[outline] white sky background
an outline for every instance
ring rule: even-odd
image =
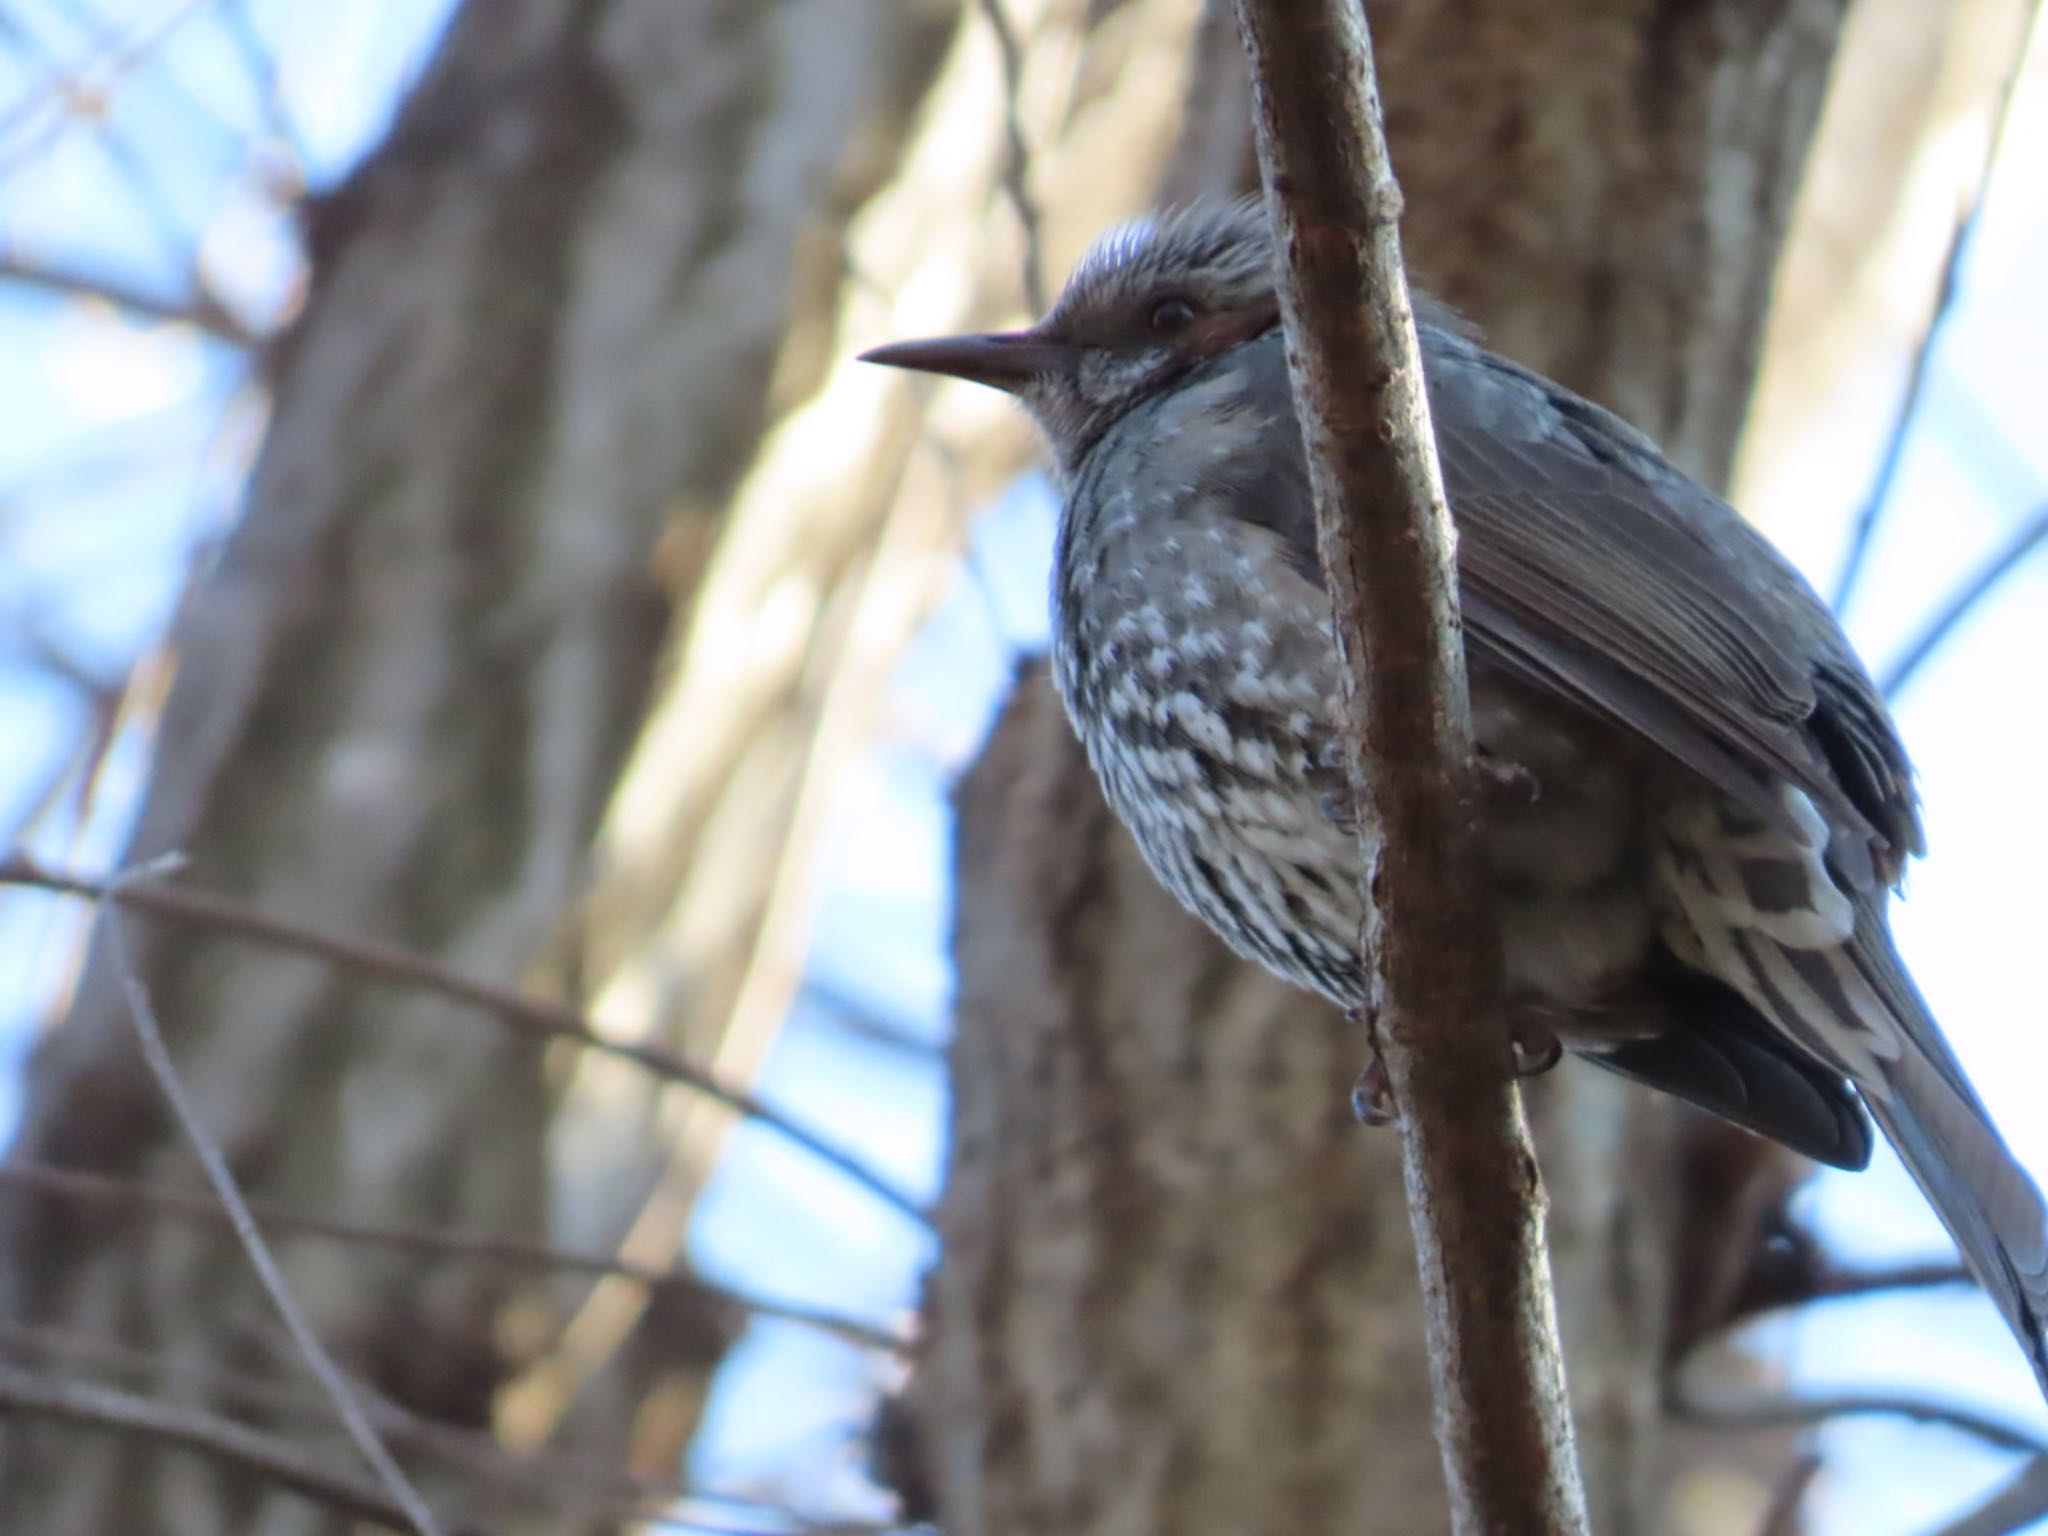
[[[315,187],[331,184],[373,140],[453,0],[310,6],[299,0],[248,0],[249,30],[278,65],[273,122],[223,0],[88,5],[9,0],[0,5],[0,251],[180,294],[192,251],[235,313],[263,322],[288,309],[299,268],[274,177],[297,160]],[[227,525],[259,418],[237,351],[193,333],[0,283],[0,843],[72,751],[89,718],[76,692],[7,647],[10,622],[31,621],[99,674],[116,678],[161,635],[187,563]],[[1029,480],[981,519],[975,565],[904,662],[879,739],[843,785],[807,989],[772,1060],[763,1090],[918,1193],[935,1193],[942,1154],[949,838],[944,791],[975,751],[1017,652],[1043,646],[1051,509],[1043,481]],[[1921,984],[2016,1150],[2035,1170],[2048,1170],[2041,956],[2048,947],[2048,820],[2039,809],[2048,753],[2048,553],[2036,553],[1922,672],[1896,708],[1921,772],[1933,854],[1915,869],[1895,926]],[[2019,116],[1849,629],[1878,672],[1957,582],[2048,499],[2048,299],[2048,83],[2038,71]],[[905,1221],[768,1134],[742,1129],[698,1216],[691,1251],[706,1270],[764,1293],[889,1318],[909,1309],[929,1247]],[[705,1483],[765,1492],[829,1511],[861,1497],[856,1440],[879,1366],[795,1325],[759,1324],[723,1376],[696,1470]],[[1983,1299],[1959,1293],[1848,1304],[1765,1325],[1810,1385],[1925,1385],[2048,1427],[2025,1366]],[[1813,1502],[1824,1534],[1902,1536],[1928,1529],[2012,1465],[1938,1429],[1860,1422],[1827,1431],[1829,1466]],[[1759,495],[1754,508],[1825,591],[1895,402],[1904,360],[1853,382]],[[68,961],[75,915],[20,893],[0,895],[0,1139],[18,1116],[18,1066]],[[1824,1177],[1805,1198],[1845,1257],[1922,1258],[1946,1247],[1938,1226],[1887,1153],[1869,1175]],[[96,826],[51,819],[33,846],[53,860],[106,868],[118,854],[146,760],[145,740],[124,735]],[[62,111],[46,91],[53,64],[93,56],[99,38],[163,35],[157,47],[109,86],[103,129]],[[901,1034],[895,1041],[847,1026],[863,1018]]]

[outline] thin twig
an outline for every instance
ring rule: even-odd
[[[390,1442],[445,1460],[513,1492],[548,1497],[552,1503],[591,1506],[629,1501],[661,1502],[690,1496],[687,1488],[643,1480],[621,1468],[591,1465],[566,1457],[531,1453],[515,1456],[489,1434],[419,1417],[363,1386],[366,1409]],[[68,1370],[91,1369],[131,1378],[171,1381],[212,1398],[219,1404],[277,1426],[285,1417],[316,1412],[324,1422],[332,1417],[326,1398],[304,1389],[226,1369],[210,1358],[196,1363],[66,1330],[0,1321],[0,1347]],[[169,1411],[178,1405],[151,1398]]]
[[[909,1342],[883,1328],[831,1310],[777,1301],[708,1280],[690,1270],[641,1267],[611,1255],[567,1250],[516,1236],[458,1231],[435,1231],[377,1225],[289,1211],[252,1201],[248,1207],[263,1227],[277,1233],[372,1246],[426,1257],[485,1262],[574,1273],[623,1275],[659,1291],[686,1287],[732,1303],[753,1314],[798,1323],[875,1350],[901,1354]],[[18,1161],[0,1162],[0,1191],[19,1189],[205,1222],[226,1222],[226,1213],[209,1198],[86,1171]]]
[[[1847,1268],[1827,1270],[1799,1301],[1819,1301],[1859,1297],[1899,1291],[1977,1284],[1976,1277],[1958,1261],[1928,1261],[1922,1263],[1863,1269]]]
[[[1001,175],[1003,188],[1020,223],[1023,239],[1022,281],[1027,306],[1034,317],[1043,313],[1047,305],[1047,293],[1043,275],[1041,210],[1029,186],[1030,151],[1022,129],[1020,96],[1023,68],[1023,52],[1002,0],[981,0],[981,8],[993,34],[999,54],[1003,83],[1005,145]]]
[[[2048,1438],[2029,1428],[1963,1404],[1948,1403],[1903,1392],[1854,1391],[1806,1396],[1711,1397],[1678,1389],[1671,1394],[1673,1415],[1704,1427],[1740,1431],[1812,1426],[1847,1417],[1887,1417],[1949,1428],[2001,1450],[2037,1456],[2048,1455]]]
[[[1958,1259],[1943,1259],[1874,1267],[1845,1266],[1834,1262],[1817,1236],[1805,1226],[1786,1221],[1757,1250],[1724,1315],[1715,1319],[1699,1342],[1727,1332],[1760,1315],[1772,1311],[1877,1294],[1975,1283],[1975,1278]]]
[[[0,282],[35,288],[65,296],[99,301],[145,320],[186,324],[246,351],[261,346],[263,338],[240,321],[210,294],[202,291],[183,297],[166,297],[110,277],[0,253]]]
[[[15,654],[24,662],[74,691],[95,708],[104,709],[111,700],[117,699],[126,683],[124,678],[105,674],[66,643],[38,614],[17,609],[0,616],[0,649]]]
[[[513,1453],[488,1432],[423,1418],[364,1386],[365,1405],[389,1440],[472,1473],[506,1494],[621,1519],[657,1522],[680,1501],[738,1509],[809,1529],[817,1523],[784,1505],[744,1495],[692,1487],[678,1480],[644,1477],[623,1466],[552,1452]],[[323,1420],[329,1417],[326,1399],[303,1389],[225,1368],[209,1357],[195,1363],[68,1330],[0,1321],[0,1347],[66,1373],[86,1368],[132,1379],[171,1381],[274,1424],[283,1417],[317,1411]],[[146,1399],[170,1413],[180,1406],[159,1397]],[[77,1380],[68,1373],[52,1380]]]
[[[1767,1312],[1881,1294],[1977,1284],[1975,1276],[1958,1261],[1929,1261],[1920,1263],[1868,1269],[1825,1267],[1795,1277],[1771,1278],[1753,1282],[1737,1298],[1720,1329],[1725,1330]]]
[[[711,1072],[659,1048],[606,1038],[576,1011],[457,973],[432,957],[382,942],[308,928],[241,904],[176,886],[127,882],[117,892],[111,882],[45,866],[25,853],[0,857],[0,885],[23,885],[124,907],[154,917],[242,938],[330,962],[354,973],[396,985],[420,988],[476,1008],[504,1025],[535,1036],[573,1040],[586,1047],[633,1063],[660,1079],[685,1085],[772,1129],[923,1225],[930,1219],[914,1200],[855,1158],[743,1089],[728,1085]]]
[[[0,1414],[32,1415],[123,1431],[205,1452],[355,1518],[400,1532],[417,1528],[409,1513],[377,1486],[333,1468],[284,1441],[197,1407],[165,1404],[133,1394],[75,1380],[45,1377],[0,1363]],[[461,1526],[448,1536],[480,1536],[475,1527]]]
[[[1940,1527],[1932,1536],[2016,1536],[2020,1531],[2031,1530],[2048,1514],[2048,1456],[2037,1456],[1974,1508]]]
[[[294,179],[302,179],[310,158],[305,144],[284,103],[276,54],[260,35],[249,0],[223,0],[218,9],[222,27],[235,46],[255,88],[266,131],[291,156]]]
[[[2021,566],[2036,549],[2048,544],[2048,505],[2038,510],[1963,584],[1951,596],[1890,664],[1879,683],[1885,698],[1894,699],[1901,694],[1928,659],[1949,639],[1955,630],[2006,577]]]
[[[161,16],[126,40],[108,34],[97,40],[81,57],[68,63],[55,62],[36,87],[22,94],[0,114],[0,170],[11,168],[42,147],[42,143],[67,121],[88,115],[79,107],[94,105],[110,94],[123,77],[142,65],[176,29],[208,7],[212,0],[173,0]],[[8,137],[44,113],[47,107],[55,111],[39,138],[24,144],[7,146]],[[89,87],[82,82],[88,74],[100,77]]]
[[[2001,89],[1984,158],[1975,184],[1955,223],[1941,267],[1934,304],[1911,357],[1907,378],[1871,485],[1850,532],[1832,601],[1835,613],[1844,615],[1854,594],[1891,495],[1913,423],[1918,416],[1936,347],[1951,318],[1959,296],[1961,272],[1988,196],[2042,17],[2042,0],[2031,0],[2009,73]]]
[[[199,1451],[262,1477],[353,1518],[400,1532],[409,1529],[405,1513],[373,1484],[336,1469],[285,1440],[197,1406],[163,1401],[99,1384],[23,1370],[0,1361],[0,1419],[10,1415],[46,1417],[75,1424],[115,1430]],[[646,1505],[608,1506],[585,1498],[563,1501],[558,1488],[535,1477],[530,1491],[594,1512],[602,1523],[763,1536],[884,1536],[896,1527],[866,1521],[815,1521],[788,1509],[684,1489],[651,1488],[652,1497],[759,1510],[776,1525],[735,1526],[674,1509]],[[448,1536],[487,1536],[482,1526],[463,1523]],[[507,1465],[538,1472],[542,1463],[523,1468],[520,1458],[505,1457]]]
[[[904,1054],[929,1060],[943,1060],[945,1053],[942,1045],[912,1027],[883,1017],[872,1007],[842,988],[808,977],[804,983],[800,998],[828,1015],[833,1026],[848,1034]]]
[[[1806,1496],[1823,1466],[1821,1456],[1809,1453],[1795,1461],[1779,1482],[1758,1529],[1758,1536],[1800,1536],[1805,1527],[1801,1515]]]
[[[1417,1246],[1436,1413],[1454,1532],[1578,1536],[1587,1528],[1542,1235],[1544,1200],[1499,1005],[1498,939],[1481,892],[1472,840],[1471,731],[1447,514],[1398,242],[1399,194],[1388,159],[1366,26],[1358,0],[1237,0],[1252,71],[1260,164],[1276,245],[1290,368],[1316,505],[1319,549],[1345,665],[1351,786],[1370,813],[1360,819],[1374,1028],[1399,1116],[1409,1212]]]
[[[254,1271],[292,1338],[305,1365],[324,1389],[347,1433],[408,1527],[420,1536],[442,1536],[443,1528],[365,1415],[349,1382],[320,1339],[299,1304],[253,1218],[224,1155],[203,1122],[184,1087],[127,944],[122,904],[127,876],[112,882],[103,912],[110,960],[125,998],[132,1028],[142,1057],[212,1187]]]

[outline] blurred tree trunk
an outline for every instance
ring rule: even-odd
[[[268,360],[275,412],[237,531],[192,592],[171,644],[175,673],[130,860],[181,850],[190,882],[317,928],[385,937],[502,983],[533,971],[588,879],[592,841],[652,700],[663,642],[727,538],[726,512],[771,423],[817,385],[842,300],[848,222],[896,169],[961,11],[955,0],[491,1],[462,10],[380,150],[307,213],[314,272],[305,315]],[[547,1235],[553,1085],[541,1051],[444,1002],[364,985],[337,968],[130,919],[139,969],[203,1116],[253,1195],[290,1207],[401,1226]],[[0,1319],[158,1351],[169,1363],[146,1389],[199,1396],[217,1369],[303,1383],[243,1257],[221,1232],[13,1200],[0,1204]],[[502,1383],[560,1298],[496,1272],[307,1243],[286,1253],[291,1280],[345,1366],[389,1400],[443,1423],[489,1429]],[[335,1530],[349,1524],[195,1455],[100,1433],[10,1421],[0,1436],[0,1528],[42,1536]],[[191,1188],[196,1173],[138,1061],[103,933],[97,936],[66,1017],[35,1054],[17,1155]],[[664,1403],[652,1469],[671,1474],[734,1319],[708,1314],[642,1332],[626,1375],[580,1436],[620,1456],[650,1395]],[[425,1485],[442,1508],[503,1529],[532,1528],[482,1486],[436,1474]],[[349,1462],[323,1411],[301,1426]],[[737,745],[704,771],[744,775]]]
[[[954,1148],[924,1344],[906,1402],[898,1477],[951,1536],[1343,1530],[1412,1536],[1443,1524],[1395,1139],[1351,1124],[1347,1092],[1363,1057],[1356,1033],[1317,999],[1284,988],[1229,957],[1160,892],[1106,811],[1041,672],[1031,672],[959,797]],[[1468,312],[1499,347],[1629,414],[1709,482],[1725,478],[1748,401],[1773,273],[1841,22],[1840,0],[1718,0],[1691,6],[1392,0],[1371,8],[1414,279]],[[1569,1063],[1530,1095],[1552,1202],[1549,1231],[1594,1527],[1604,1534],[1756,1530],[1770,1473],[1745,1481],[1660,1421],[1661,1369],[1671,1337],[1698,1329],[1738,1275],[1759,1217],[1797,1170],[1757,1142],[1702,1131],[1665,1102]],[[1243,82],[1227,6],[1215,9],[1198,35],[1189,131],[1165,181],[1173,196],[1238,183],[1249,174]]]

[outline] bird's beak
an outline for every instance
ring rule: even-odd
[[[1066,368],[1073,349],[1032,329],[1018,332],[974,334],[900,342],[875,348],[860,354],[860,360],[900,368],[957,377],[1013,393],[1023,390],[1034,378]]]

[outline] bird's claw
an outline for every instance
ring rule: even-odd
[[[1348,778],[1345,743],[1340,739],[1332,738],[1324,742],[1311,754],[1307,774],[1310,786],[1324,789],[1319,799],[1319,809],[1326,819],[1343,831],[1355,832],[1361,819],[1359,807]]]
[[[1516,1076],[1522,1078],[1538,1076],[1548,1072],[1558,1064],[1563,1054],[1563,1046],[1555,1033],[1538,1023],[1523,1020],[1510,1029],[1510,1040]]]
[[[1370,1055],[1367,1064],[1357,1077],[1352,1090],[1351,1103],[1354,1116],[1360,1125],[1378,1127],[1394,1123],[1398,1113],[1389,1078],[1377,1041],[1376,1022],[1368,1009],[1354,1007],[1346,1009],[1346,1019],[1354,1025],[1363,1024],[1366,1030]]]
[[[1541,782],[1532,770],[1519,763],[1492,755],[1482,750],[1474,753],[1475,770],[1485,790],[1500,795],[1508,796],[1524,804],[1534,805],[1541,797]]]
[[[1383,1059],[1375,1053],[1358,1076],[1352,1089],[1351,1104],[1354,1117],[1360,1125],[1377,1128],[1392,1124],[1397,1118],[1397,1108]]]

